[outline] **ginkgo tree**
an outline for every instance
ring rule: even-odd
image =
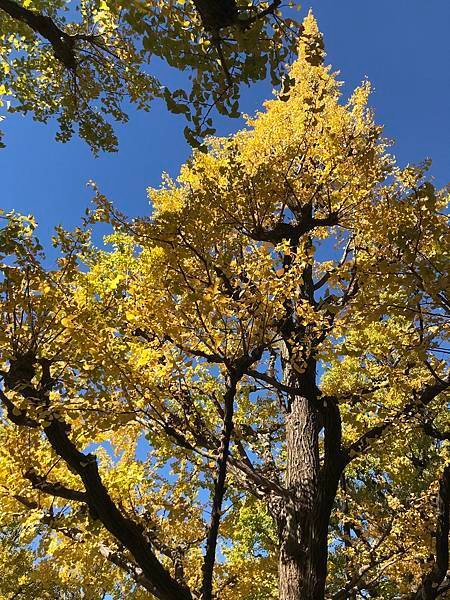
[[[150,217],[128,220],[97,190],[94,207],[81,227],[71,233],[58,228],[54,240],[61,253],[56,267],[46,268],[32,218],[12,213],[2,215],[1,347],[2,405],[0,489],[2,494],[0,560],[13,556],[15,566],[4,590],[15,577],[21,598],[34,598],[36,584],[42,597],[129,598],[270,600],[372,598],[435,599],[449,595],[448,556],[450,484],[447,351],[449,318],[447,190],[437,190],[427,178],[428,164],[399,168],[368,105],[370,86],[366,81],[345,102],[336,76],[324,62],[324,44],[313,15],[305,19],[298,57],[290,69],[291,89],[272,100],[237,135],[209,140],[208,152],[196,151],[174,181],[166,175],[160,188],[149,190],[153,211]],[[90,233],[99,221],[113,227],[102,249],[93,244]]]
[[[205,135],[215,133],[212,116],[216,112],[233,117],[240,117],[239,102],[241,85],[263,80],[270,74],[273,84],[279,83],[284,76],[285,62],[295,49],[299,26],[286,6],[294,7],[294,1],[281,6],[281,1],[195,0],[151,0],[147,2],[132,0],[56,0],[0,0],[0,99],[10,112],[30,113],[35,120],[46,122],[53,117],[59,122],[58,140],[67,141],[76,131],[90,146],[94,152],[116,150],[118,141],[113,129],[114,122],[127,122],[127,104],[132,103],[138,108],[148,110],[154,98],[164,98],[169,110],[186,116],[185,136],[191,144],[198,145]],[[163,59],[170,67],[186,72],[186,84],[176,90],[156,75],[155,60]]]

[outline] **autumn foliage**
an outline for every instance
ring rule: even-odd
[[[75,134],[84,139],[94,152],[117,150],[116,124],[128,122],[128,105],[148,111],[156,99],[164,100],[169,111],[185,116],[184,133],[190,144],[199,145],[205,136],[215,132],[213,117],[218,114],[234,117],[240,117],[239,104],[242,84],[250,85],[269,76],[274,85],[280,84],[284,74],[286,61],[293,57],[300,28],[297,21],[280,10],[281,1],[209,0],[73,0],[0,0],[0,107],[4,113],[30,114],[38,122],[58,121],[57,140],[66,142]],[[160,75],[159,60],[179,72],[177,87]],[[293,7],[297,2],[289,0],[283,5]]]
[[[370,86],[366,81],[345,101],[335,74],[325,64],[322,38],[312,14],[305,19],[298,57],[290,69],[291,91],[277,95],[237,135],[209,140],[208,152],[195,151],[174,182],[166,175],[160,188],[149,190],[152,215],[130,221],[96,190],[95,205],[82,227],[73,232],[56,231],[59,262],[50,268],[35,237],[32,217],[3,214],[0,342],[3,410],[0,432],[0,488],[2,493],[0,559],[10,575],[0,583],[1,597],[52,598],[132,598],[245,600],[443,598],[450,588],[447,572],[450,491],[448,393],[446,363],[449,310],[447,192],[437,190],[427,178],[427,165],[398,167],[368,105]],[[100,249],[90,239],[97,222],[108,223],[113,229]]]

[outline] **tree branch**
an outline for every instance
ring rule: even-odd
[[[434,563],[430,571],[423,577],[421,585],[417,591],[409,597],[409,600],[433,600],[443,593],[440,589],[445,578],[449,567],[449,536],[450,524],[449,520],[450,516],[449,512],[450,506],[450,465],[446,465],[439,481],[439,491],[437,501],[436,545],[435,556]]]
[[[205,29],[209,30],[215,33],[227,27],[235,25],[244,30],[249,28],[253,23],[270,15],[274,14],[281,4],[281,0],[274,0],[264,9],[258,10],[252,15],[246,18],[241,16],[236,0],[193,0],[195,6],[202,20]]]
[[[154,595],[158,598],[158,591],[152,583],[143,573],[142,569],[122,555],[122,554],[102,544],[100,547],[100,553],[108,560],[130,575],[134,581]]]
[[[345,464],[347,464],[357,457],[364,453],[371,445],[374,441],[378,439],[392,427],[411,418],[416,415],[438,395],[450,386],[449,381],[440,381],[432,385],[427,386],[422,392],[419,397],[413,401],[408,403],[392,417],[387,419],[379,425],[372,428],[365,432],[359,439],[344,450],[345,460]]]
[[[206,551],[203,566],[202,600],[212,600],[212,595],[213,573],[214,569],[216,550],[220,521],[222,513],[222,505],[225,492],[225,485],[230,446],[231,437],[233,430],[233,423],[234,401],[236,393],[237,383],[241,375],[232,374],[224,398],[224,408],[223,427],[221,437],[221,444],[217,464],[217,479],[215,480],[211,519],[206,542]]]
[[[75,51],[75,44],[77,40],[83,40],[89,43],[97,46],[105,50],[99,41],[98,36],[86,34],[76,34],[72,35],[67,33],[56,24],[53,19],[48,16],[34,12],[27,8],[18,4],[12,0],[0,0],[0,11],[4,11],[11,18],[24,24],[48,41],[51,45],[55,56],[68,70],[75,71],[77,67],[77,59]]]
[[[217,32],[221,29],[236,24],[238,17],[238,10],[236,0],[193,0],[195,6],[202,20],[204,28],[213,32]]]
[[[7,13],[10,17],[25,24],[41,36],[49,41],[56,57],[68,69],[75,70],[76,66],[76,59],[74,51],[74,43],[76,38],[68,34],[58,27],[50,17],[36,13],[18,4],[12,0],[0,0],[0,9]]]
[[[31,418],[27,416],[25,412],[18,409],[14,404],[0,388],[0,398],[3,404],[6,409],[6,413],[9,420],[15,424],[19,426],[25,426],[29,427],[34,428],[38,427],[38,422]]]
[[[323,407],[321,412],[323,420],[324,430],[324,464],[323,469],[325,473],[331,470],[342,470],[344,466],[342,451],[342,426],[340,410],[336,399],[328,396],[322,398]]]
[[[321,218],[307,217],[301,218],[298,223],[291,223],[279,222],[270,229],[261,226],[247,232],[249,237],[257,241],[266,241],[276,244],[284,240],[291,240],[297,244],[301,236],[309,232],[318,227],[327,226],[333,226],[338,224],[338,217],[337,213],[331,213],[328,217]]]
[[[129,574],[138,584],[157,596],[157,591],[154,586],[143,574],[142,570],[134,563],[126,558],[117,551],[113,550],[102,543],[99,549],[101,554],[108,560]],[[56,531],[61,533],[73,541],[79,542],[83,539],[79,537],[82,532],[76,529],[56,526],[55,519],[49,516],[45,516],[42,521]],[[29,509],[35,509],[39,507],[37,503],[19,495],[13,497]]]
[[[450,440],[450,431],[441,431],[436,427],[432,421],[426,421],[422,422],[421,426],[425,434],[436,439],[441,440]]]
[[[69,500],[87,503],[87,496],[85,492],[70,489],[58,482],[49,482],[45,477],[41,476],[33,469],[29,469],[23,476],[30,481],[34,489],[38,490],[50,495]]]
[[[189,590],[174,579],[157,557],[143,532],[143,528],[122,514],[110,496],[102,481],[99,471],[96,455],[80,452],[69,437],[70,426],[63,421],[54,420],[42,430],[55,453],[64,460],[68,467],[80,477],[84,485],[85,495],[81,496],[68,488],[63,489],[64,498],[70,495],[71,499],[84,500],[109,532],[129,551],[141,569],[143,574],[152,584],[154,588],[153,594],[161,600],[193,600]],[[42,376],[37,389],[31,383],[36,374],[36,359],[30,352],[10,361],[10,370],[4,377],[6,389],[20,391],[30,401],[38,402],[48,406],[48,395],[53,383],[50,373],[50,362],[41,359]]]
[[[281,0],[274,0],[264,9],[259,11],[254,15],[245,19],[240,20],[241,26],[245,29],[247,28],[256,21],[261,19],[269,15],[273,15],[280,6],[281,4]]]
[[[43,430],[53,449],[81,478],[85,487],[88,503],[93,509],[107,530],[122,544],[129,550],[142,570],[144,576],[152,582],[156,591],[152,592],[161,600],[191,600],[191,592],[176,582],[155,555],[150,544],[146,539],[140,527],[133,521],[123,516],[109,495],[101,479],[95,455],[80,452],[69,438],[67,434],[67,426],[59,421],[54,421]]]

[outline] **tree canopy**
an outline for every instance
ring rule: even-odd
[[[46,122],[55,116],[60,127],[56,138],[65,142],[77,131],[96,153],[102,150],[113,151],[117,149],[117,139],[113,129],[113,122],[127,122],[127,105],[131,104],[148,111],[154,98],[164,98],[170,111],[182,114],[188,119],[184,134],[193,146],[214,131],[212,116],[215,112],[233,117],[240,117],[239,106],[240,86],[265,79],[269,73],[274,84],[280,83],[284,73],[284,64],[294,50],[300,26],[281,6],[281,0],[245,2],[234,0],[152,0],[148,2],[108,0],[85,0],[74,2],[39,0],[0,0],[0,99],[11,112],[31,113],[35,120]],[[155,74],[158,70],[153,63],[161,59],[175,69],[186,72],[186,86],[173,90]]]
[[[31,216],[3,213],[0,345],[3,411],[0,432],[0,487],[2,495],[0,561],[13,564],[0,589],[6,599],[12,588],[21,597],[66,598],[123,598],[268,600],[382,598],[424,599],[445,598],[450,588],[447,575],[450,489],[447,347],[449,316],[447,190],[437,190],[427,178],[428,164],[399,168],[368,105],[371,86],[366,81],[345,101],[337,77],[324,62],[324,44],[313,15],[307,15],[299,45],[299,56],[289,69],[290,89],[272,100],[235,136],[208,139],[208,152],[195,151],[175,181],[165,176],[160,188],[148,190],[154,211],[147,217],[130,220],[96,190],[94,208],[76,231],[56,230],[54,241],[61,255],[54,268],[46,265]],[[91,231],[99,221],[113,227],[100,249],[92,242]]]

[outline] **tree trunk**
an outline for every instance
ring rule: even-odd
[[[315,394],[315,365],[311,365],[308,372],[300,377],[291,370],[285,376],[286,385],[302,389],[302,395],[291,397],[290,410],[286,422],[286,450],[287,454],[286,483],[289,493],[289,499],[285,502],[277,520],[280,542],[279,583],[279,600],[321,600],[324,596],[327,556],[327,536],[329,513],[321,491],[319,452],[319,418]]]

